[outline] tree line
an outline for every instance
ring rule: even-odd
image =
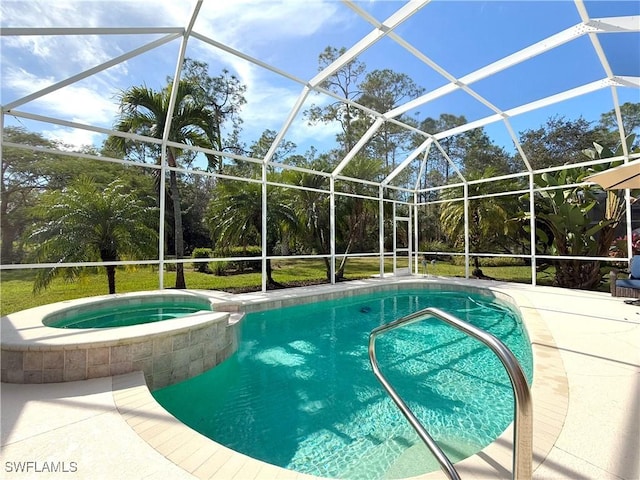
[[[224,252],[234,248],[248,249],[262,244],[262,174],[267,176],[267,209],[266,254],[327,254],[331,251],[329,174],[376,120],[351,102],[379,112],[389,111],[425,92],[408,75],[388,70],[367,71],[365,64],[355,59],[326,79],[322,87],[350,101],[311,106],[304,113],[309,124],[336,123],[340,126],[334,149],[320,152],[313,148],[301,156],[290,141],[281,142],[272,160],[302,169],[280,169],[245,160],[264,158],[277,134],[268,129],[249,145],[240,142],[246,87],[227,71],[211,77],[208,64],[186,58],[178,86],[170,78],[161,90],[135,85],[119,93],[119,113],[113,130],[208,149],[206,155],[171,144],[163,153],[159,143],[139,142],[123,136],[110,136],[100,148],[84,147],[87,158],[65,155],[66,147],[20,127],[5,127],[3,140],[35,148],[3,147],[0,210],[0,252],[2,263],[41,262],[45,263],[158,259],[158,232],[163,230],[166,254],[181,260],[202,246]],[[587,155],[612,156],[620,145],[614,111],[603,113],[599,122],[554,117],[538,128],[520,132],[519,141],[533,169],[584,161]],[[522,161],[494,143],[481,128],[439,141],[443,150],[431,148],[422,176],[414,167],[403,172],[401,181],[416,183],[420,189],[456,182],[452,167],[472,180],[522,171]],[[435,133],[466,123],[465,117],[448,114],[420,120],[405,114],[396,118],[397,123],[385,122],[342,172],[342,176],[380,182],[408,153],[424,142],[424,138],[401,124]],[[527,230],[528,200],[526,194],[470,200],[471,252],[522,253],[531,248]],[[342,253],[378,251],[378,190],[370,185],[346,180],[336,182],[335,213],[336,252]],[[599,255],[622,217],[594,219],[587,214],[599,200],[597,189],[575,188],[566,210],[578,205],[589,220],[581,233],[601,244],[597,248],[559,247],[562,235],[574,238],[575,233],[555,226],[559,197],[542,194],[536,196],[538,252]],[[461,202],[436,203],[423,210],[420,237],[424,243],[438,243],[450,249],[458,248],[464,211]],[[471,197],[523,189],[522,179],[472,184]],[[546,174],[535,177],[539,186],[580,181],[591,170],[580,168],[565,174]],[[74,278],[80,268],[40,269],[34,288],[44,288],[58,273]],[[621,106],[627,134],[640,127],[640,103]],[[460,189],[422,194],[421,202],[460,198]],[[319,70],[340,56],[344,49],[328,47],[319,55]],[[599,265],[594,264],[577,286],[591,289],[598,280]],[[176,288],[186,288],[183,263],[176,263]],[[166,208],[163,229],[159,229],[158,210],[163,190]],[[109,292],[115,292],[115,268],[107,268]],[[159,165],[163,159],[170,168],[163,188]],[[169,130],[165,132],[172,94],[176,103]],[[142,166],[99,161],[99,157],[123,159]],[[192,169],[199,155],[207,160],[205,169]],[[266,261],[268,284],[275,287],[270,261]],[[346,255],[336,270],[337,279],[344,277]],[[567,285],[569,273],[559,276],[558,284]],[[389,215],[385,212],[385,231],[391,231]],[[329,258],[324,257],[328,280],[331,272]],[[631,135],[628,147],[638,149]],[[399,193],[388,192],[388,200]],[[594,222],[602,226],[594,231]]]

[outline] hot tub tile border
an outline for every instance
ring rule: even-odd
[[[241,315],[234,315],[233,323],[229,321],[231,314],[223,312],[214,312],[208,318],[202,317],[201,321],[169,331],[151,333],[145,336],[138,335],[132,338],[100,341],[100,332],[95,332],[95,340],[81,344],[69,345],[32,344],[26,343],[15,345],[3,342],[1,352],[1,381],[9,383],[52,383],[81,380],[125,374],[137,370],[143,370],[148,386],[153,390],[195,376],[220,363],[234,353],[238,343],[237,339]]]

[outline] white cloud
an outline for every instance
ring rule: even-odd
[[[325,124],[321,123],[310,125],[305,121],[298,121],[292,125],[292,127],[287,138],[295,143],[300,147],[305,149],[312,145],[318,148],[325,144],[333,144],[337,135],[340,131],[340,127],[338,123]]]
[[[193,11],[195,0],[181,0],[177,2],[173,0],[56,0],[54,4],[49,0],[4,0],[0,5],[1,21],[2,27],[115,27],[122,26],[185,25]]]
[[[306,1],[302,2],[298,0],[280,1],[240,0],[219,0],[215,2],[205,2],[196,22],[195,30],[231,46],[246,45],[268,47],[268,42],[273,39],[309,37],[328,23],[340,22],[336,1]]]
[[[302,86],[293,83],[289,86],[279,86],[268,83],[261,75],[262,71],[258,68],[245,69],[242,75],[242,82],[248,86],[245,96],[247,102],[243,107],[241,114],[243,121],[243,137],[249,142],[258,139],[264,130],[269,129],[277,131],[284,127],[286,121],[299,97],[302,92]],[[323,99],[309,96],[285,135],[285,139],[295,143],[305,149],[312,144],[318,147],[328,141],[332,141],[339,129],[339,125],[327,125],[323,124],[309,125],[302,113],[314,103],[318,104]]]
[[[94,78],[86,84],[73,84],[52,92],[26,104],[28,110],[33,111],[35,106],[39,107],[39,112],[46,115],[55,116],[76,122],[102,126],[107,125],[111,123],[117,110],[117,106],[114,100],[105,96],[102,92],[110,90]],[[10,69],[4,74],[3,81],[9,87],[25,96],[38,91],[52,84],[54,79],[48,78],[39,78],[23,70],[16,70]]]
[[[55,112],[59,112],[64,111],[74,122],[85,123],[95,125],[106,125],[112,122],[117,111],[117,106],[114,101],[104,97],[98,92],[90,88],[73,85],[64,89],[56,91],[40,99],[48,108]]]
[[[97,142],[98,144],[103,137],[99,134],[93,132],[75,129],[54,128],[50,130],[44,130],[41,132],[44,137],[48,139],[58,141],[63,145],[68,146],[68,150],[77,150],[78,147],[95,145]]]
[[[76,73],[101,63],[112,57],[113,50],[109,42],[97,36],[80,35],[68,36],[55,35],[49,36],[31,36],[6,37],[5,47],[18,48],[32,55],[34,60],[55,65],[55,72],[61,77],[68,76],[68,72]],[[90,9],[88,2],[72,2],[61,0],[57,0],[54,7],[50,2],[39,2],[35,1],[23,2],[4,2],[2,6],[3,26],[27,27],[94,27],[100,24],[100,10],[95,3]]]
[[[253,81],[250,85],[260,85],[260,88],[249,88],[247,92],[247,104],[243,110],[244,129],[251,138],[257,139],[266,128],[278,131],[283,127],[298,98],[302,91],[302,87],[294,85],[290,88],[262,85],[258,82]],[[339,125],[318,123],[310,126],[302,113],[314,103],[318,104],[323,99],[309,96],[285,135],[286,139],[306,148],[309,144],[314,144],[318,147],[325,142],[333,141],[339,130]]]
[[[271,45],[275,42],[288,42],[291,48],[322,30],[324,26],[343,21],[338,13],[338,4],[333,1],[269,1],[207,0],[202,5],[194,30],[266,62],[274,52]],[[10,51],[16,55],[2,55],[2,100],[5,104],[102,63],[128,50],[133,36],[26,36],[2,38],[4,53]],[[171,25],[185,27],[193,12],[196,1],[122,1],[56,0],[55,7],[49,2],[28,2],[5,0],[0,6],[1,26],[24,27],[64,26],[70,27]],[[116,90],[144,82],[159,71],[164,76],[164,70],[156,62],[140,57],[37,99],[19,108],[37,113],[93,125],[110,127],[117,113],[116,100],[112,97]],[[253,141],[267,128],[278,130],[282,127],[302,89],[302,85],[290,82],[258,66],[191,39],[187,55],[207,61],[212,67],[211,74],[215,75],[223,68],[227,68],[247,86],[246,103],[241,113],[245,138]],[[297,143],[310,139],[328,138],[336,133],[331,127],[308,126],[300,116],[286,136]],[[47,133],[71,144],[86,143],[94,136],[89,133],[68,132],[55,128]],[[143,72],[136,70],[146,66]]]
[[[338,5],[332,1],[311,1],[307,2],[291,1],[244,1],[229,0],[204,3],[194,28],[197,32],[263,61],[273,55],[272,46],[274,42],[289,42],[295,51],[296,42],[304,43],[305,39],[315,34],[326,25],[343,21],[337,10]],[[220,68],[227,68],[238,77],[241,83],[247,86],[245,97],[247,101],[242,110],[244,137],[250,142],[258,138],[265,129],[281,130],[304,86],[283,78],[252,63],[192,40],[191,46],[197,52],[197,56]],[[321,125],[309,126],[299,113],[285,137],[300,145],[317,144],[334,139],[337,127]],[[291,56],[291,61],[295,61],[295,56]]]
[[[108,27],[174,26],[184,27],[191,13],[193,2],[158,0],[125,1],[119,0],[85,0],[27,1],[0,1],[1,27],[27,28]],[[2,36],[3,57],[2,66],[20,67],[36,75],[43,72],[59,81],[97,66],[158,37],[125,35],[26,35],[26,36]],[[114,83],[126,76],[128,72],[126,63],[109,68],[107,74],[112,76]]]
[[[45,70],[58,81],[92,68],[109,60],[121,54],[120,48],[113,44],[108,46],[102,37],[93,36],[68,36],[42,37],[34,36],[8,37],[3,46],[5,52],[20,52],[15,59],[11,56],[3,60],[3,63],[24,68],[28,68],[34,73]],[[125,70],[118,75],[124,74]]]

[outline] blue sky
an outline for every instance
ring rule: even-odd
[[[581,22],[578,9],[573,1],[434,1],[422,8],[394,32],[455,77],[460,77]],[[371,31],[373,27],[341,2],[320,0],[279,2],[275,1],[206,0],[193,30],[306,81],[317,73],[317,55],[328,45],[348,48]],[[38,36],[1,37],[1,101],[4,106],[30,93],[67,78],[158,38],[154,36],[111,35],[107,36],[42,37]],[[159,89],[174,72],[179,43],[175,41],[17,108],[22,111],[105,127],[112,126],[117,110],[117,93],[130,86],[143,84]],[[473,84],[471,88],[500,109],[508,109],[607,77],[587,35]],[[92,0],[44,2],[4,0],[0,5],[1,27],[186,26],[195,1],[104,1]],[[186,55],[209,62],[212,76],[227,68],[247,85],[247,105],[243,108],[244,140],[249,144],[265,129],[280,130],[303,87],[297,83],[192,39]],[[371,70],[388,68],[410,76],[428,91],[446,84],[447,80],[389,38],[384,38],[358,57]],[[549,116],[584,117],[592,121],[613,107],[611,89],[605,89],[511,119],[515,132],[540,126]],[[640,32],[598,35],[615,75],[640,76]],[[455,92],[409,112],[420,119],[445,113],[463,115],[469,120],[478,120],[494,112],[464,92]],[[298,117],[285,137],[299,145],[301,152],[312,146],[331,146],[337,126],[311,126]],[[7,116],[5,125],[20,124],[71,144],[100,144],[103,136]],[[640,1],[584,1],[585,9],[591,18],[640,14]],[[355,4],[381,22],[404,4],[397,1],[366,1]],[[510,149],[511,142],[502,122],[485,127],[496,142]],[[639,89],[617,88],[621,103],[640,100]],[[311,95],[303,108],[329,101],[324,97]]]

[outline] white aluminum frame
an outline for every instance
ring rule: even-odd
[[[403,4],[385,20],[380,22],[353,0],[342,0],[343,4],[374,28],[348,49],[341,56],[312,78],[305,80],[193,30],[204,0],[197,0],[189,21],[185,27],[5,28],[0,31],[0,36],[129,35],[163,35],[155,40],[84,71],[20,98],[13,99],[1,106],[0,125],[4,127],[6,115],[109,135],[116,135],[138,141],[162,145],[161,165],[141,164],[125,160],[68,152],[64,155],[161,170],[160,218],[164,219],[166,207],[164,199],[165,177],[170,170],[262,183],[262,232],[267,230],[267,185],[294,188],[304,187],[267,182],[268,167],[298,170],[327,176],[330,187],[324,192],[330,197],[331,278],[335,279],[336,247],[335,199],[338,195],[359,197],[379,201],[379,249],[380,277],[384,274],[384,203],[393,202],[394,270],[395,266],[396,201],[385,198],[385,193],[402,192],[413,193],[413,200],[405,203],[409,207],[408,228],[413,231],[409,238],[409,269],[418,272],[419,219],[419,182],[410,188],[392,185],[392,181],[421,155],[420,176],[424,173],[426,159],[431,148],[435,146],[449,163],[460,180],[458,184],[433,188],[422,191],[432,191],[463,185],[465,209],[465,276],[469,276],[468,208],[470,184],[442,148],[440,140],[497,122],[503,122],[525,166],[523,173],[491,179],[497,180],[514,176],[528,176],[531,218],[531,243],[535,245],[535,237],[534,174],[559,170],[563,167],[534,171],[531,166],[510,123],[510,118],[603,89],[610,89],[623,149],[621,159],[627,162],[640,156],[629,152],[626,147],[618,91],[619,86],[640,89],[640,77],[615,76],[597,35],[640,31],[640,16],[590,18],[582,0],[573,0],[581,22],[468,74],[457,78],[399,35],[395,29],[428,4],[431,0],[412,0]],[[264,158],[257,159],[176,144],[168,139],[171,117],[167,119],[164,137],[160,140],[17,110],[39,98],[174,41],[181,40],[174,75],[174,84],[179,79],[188,41],[192,39],[235,56],[300,85],[302,90]],[[425,65],[446,79],[447,83],[387,112],[376,112],[325,89],[322,84],[329,76],[353,60],[384,37],[389,38]],[[607,77],[503,111],[470,87],[474,83],[586,35],[589,39]],[[273,162],[274,153],[289,131],[311,93],[318,93],[350,105],[376,120],[332,172],[320,172]],[[386,121],[424,136],[424,142],[404,159],[386,178],[374,181],[346,177],[340,174]],[[492,111],[491,115],[443,132],[425,132],[397,120],[401,115],[455,91],[463,91]],[[262,167],[260,180],[243,179],[212,172],[197,172],[180,168],[169,168],[166,162],[166,147],[171,145],[198,152],[214,153],[227,158],[257,163]],[[112,262],[118,265],[139,264],[157,264],[159,268],[159,287],[164,288],[164,264],[193,262],[193,259],[166,260],[164,256],[164,222],[160,220],[158,260]],[[336,182],[341,180],[361,182],[379,188],[377,197],[357,195],[336,191]],[[22,148],[51,153],[60,153],[50,149],[15,144],[0,139],[0,147]],[[262,235],[262,291],[266,290],[266,235]],[[0,269],[50,268],[51,264],[22,264],[18,265],[0,265]],[[631,198],[626,190],[626,210],[627,236],[631,236]],[[536,285],[536,258],[548,258],[531,251],[530,256],[532,273],[531,284]],[[107,265],[101,262],[55,264],[60,267]],[[170,111],[175,107],[176,91],[171,94]],[[481,256],[505,256],[488,253],[473,254]],[[591,165],[602,161],[589,161],[579,165]],[[627,257],[632,256],[630,243]],[[288,258],[309,258],[304,255]]]

